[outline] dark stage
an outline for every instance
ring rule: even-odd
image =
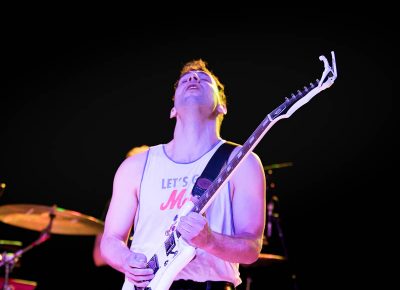
[[[267,133],[254,150],[266,166],[291,163],[267,172],[268,181],[276,186],[267,193],[269,201],[275,195],[279,202],[275,209],[280,218],[262,252],[281,256],[285,255],[277,225],[281,228],[289,259],[284,261],[267,259],[252,267],[242,267],[243,283],[240,287],[254,289],[284,290],[339,289],[357,289],[376,283],[382,290],[385,282],[374,274],[380,255],[391,254],[391,249],[378,247],[376,241],[384,230],[385,222],[378,217],[387,207],[391,179],[389,165],[394,164],[394,149],[399,141],[394,141],[393,50],[393,28],[388,18],[379,22],[375,17],[343,15],[327,14],[332,23],[320,17],[290,22],[266,20],[262,17],[232,15],[219,20],[208,15],[203,20],[188,24],[183,20],[165,19],[153,20],[154,28],[141,23],[126,25],[68,25],[59,21],[27,22],[5,31],[3,37],[2,67],[5,79],[0,102],[0,182],[5,184],[0,201],[0,206],[17,203],[56,206],[103,220],[103,211],[111,193],[114,173],[130,148],[144,144],[151,145],[168,142],[172,137],[174,121],[169,119],[174,83],[184,62],[197,58],[206,60],[225,85],[228,99],[228,113],[222,126],[222,138],[240,143],[245,142],[261,121],[287,97],[321,76],[324,67],[318,56],[324,55],[330,60],[330,51],[335,51],[338,76],[333,86],[317,95],[287,119],[280,120]],[[37,281],[37,290],[62,289],[121,289],[122,275],[108,268],[96,268],[92,260],[93,235],[52,234],[50,239],[24,253],[10,274],[10,278]],[[0,240],[21,242],[7,251],[15,251],[27,246],[39,237],[40,232],[0,222]],[[5,275],[3,266],[0,270],[1,278]]]

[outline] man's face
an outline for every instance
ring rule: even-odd
[[[211,102],[213,107],[218,101],[218,89],[215,81],[212,76],[205,72],[201,71],[189,71],[181,76],[177,84],[175,92],[175,106],[186,102],[190,102],[194,101],[200,104],[208,104]]]

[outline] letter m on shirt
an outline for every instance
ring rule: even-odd
[[[178,190],[174,189],[176,190],[173,190],[168,199],[167,202],[161,204],[160,207],[161,210],[165,210],[169,208],[170,209],[174,209],[176,206],[179,210],[183,205],[189,198],[183,198],[185,193],[186,193],[186,189],[182,189],[178,195]]]

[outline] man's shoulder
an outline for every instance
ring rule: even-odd
[[[147,159],[148,153],[149,155],[149,150],[144,150],[146,151],[139,152],[133,155],[128,157],[123,160],[120,166],[120,169],[125,170],[131,171],[137,169],[142,169]]]

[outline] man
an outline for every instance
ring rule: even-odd
[[[219,80],[207,67],[207,63],[200,59],[185,63],[175,87],[174,104],[169,117],[176,119],[173,138],[170,142],[151,147],[147,152],[138,154],[123,161],[115,174],[111,203],[106,217],[104,234],[101,243],[101,252],[109,265],[126,275],[123,290],[146,287],[155,276],[152,267],[148,267],[148,263],[157,249],[163,245],[170,225],[182,206],[191,199],[191,191],[195,182],[216,150],[226,141],[220,137],[220,127],[227,110],[224,86]],[[261,250],[265,220],[266,180],[262,164],[257,155],[252,151],[240,164],[209,206],[204,215],[192,212],[179,218],[176,230],[187,244],[195,248],[195,256],[175,276],[170,289],[233,289],[241,283],[239,264],[249,264],[256,261]],[[135,232],[130,250],[127,246],[127,238],[133,225]],[[241,149],[238,145],[232,153],[230,159]]]

